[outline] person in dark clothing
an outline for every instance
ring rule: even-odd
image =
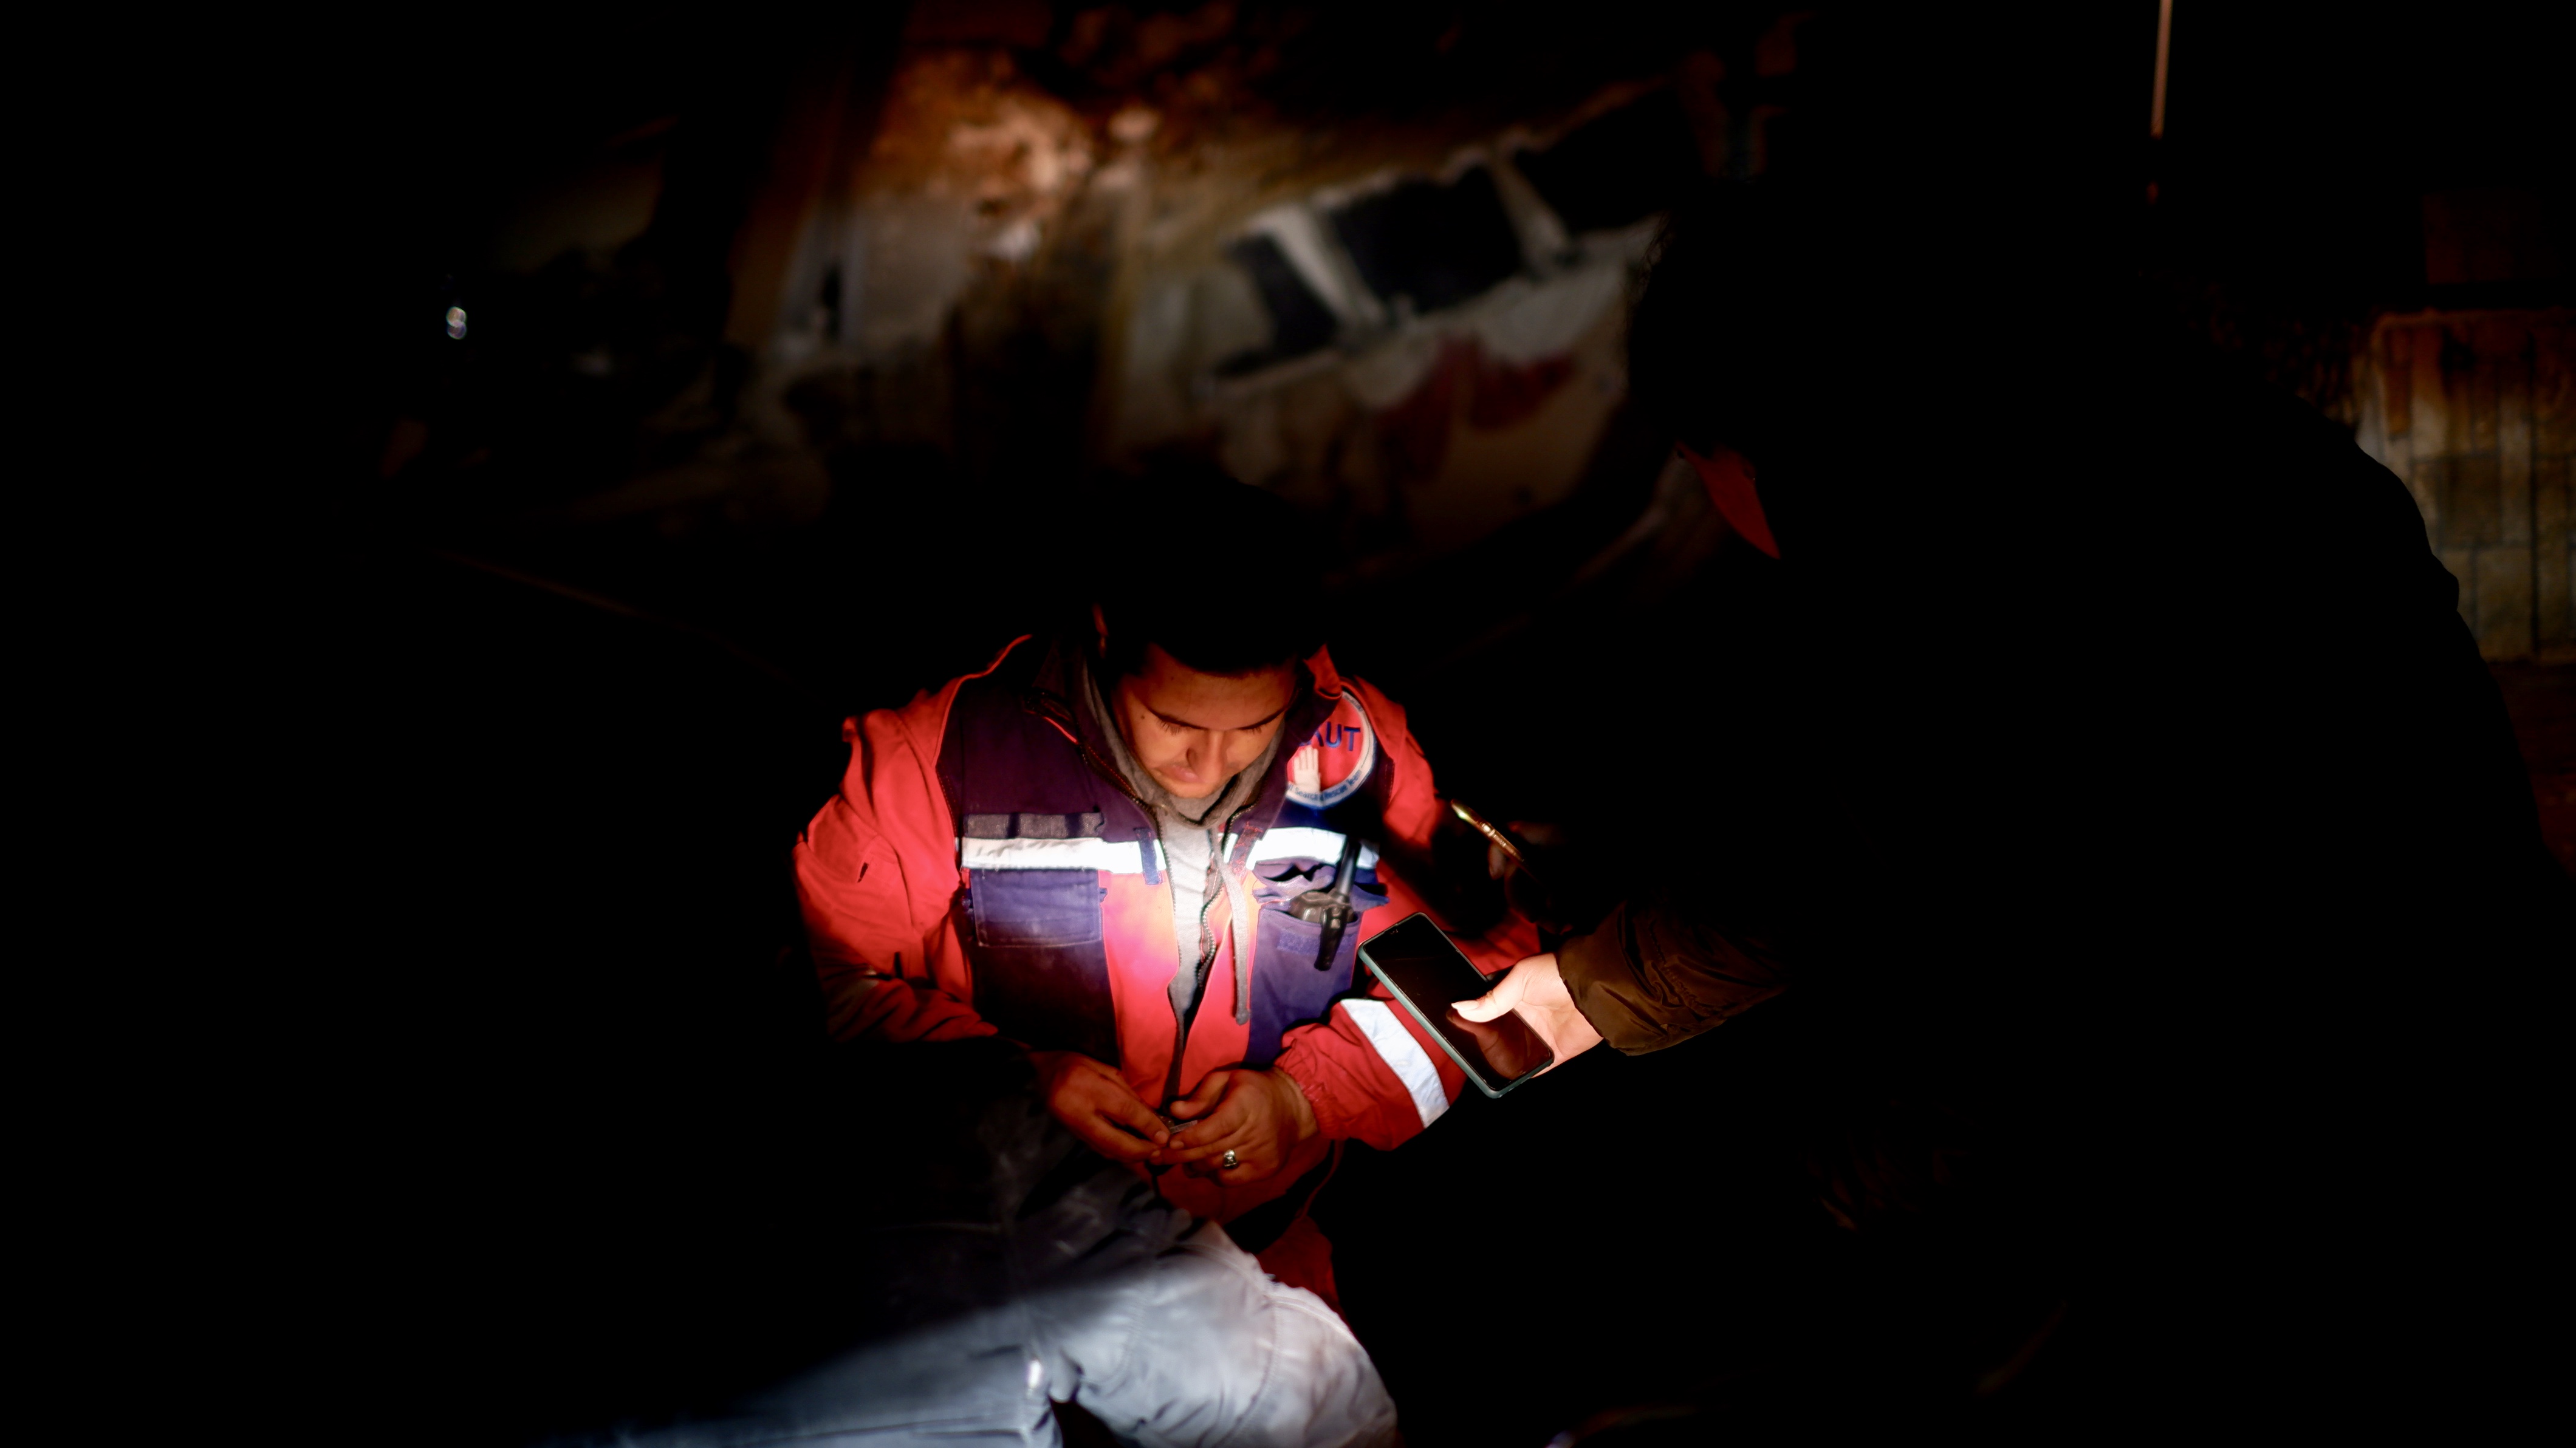
[[[2017,1142],[2080,1248],[2069,1310],[2088,1323],[2100,1403],[2195,1405],[2244,1392],[2327,1417],[2435,1412],[2465,1422],[2494,1402],[2425,1389],[2427,1367],[2506,1374],[2528,1349],[2497,1324],[2533,1245],[2510,1227],[2540,1051],[2522,1035],[2572,951],[2568,884],[2546,852],[2506,716],[2406,489],[2328,420],[2155,330],[2095,256],[2021,270],[1947,246],[1891,261],[1871,250],[1904,209],[1895,197],[1765,187],[1715,191],[1677,212],[1631,324],[1631,385],[1744,541],[1729,565],[1769,572],[1783,595],[1782,748],[1745,771],[1805,773],[1832,796],[1830,889],[1802,889],[1701,868],[1636,884],[1597,928],[1520,964],[1466,1015],[1521,1010],[1568,1061],[1597,1044],[1654,1053],[1806,991],[1833,998],[1791,1052],[1849,1050],[1880,1079],[1860,1099],[1933,1098]],[[1827,1181],[1828,1202],[1907,1196],[1904,1161]],[[1980,308],[1927,356],[1906,323],[1963,296]],[[1902,1129],[1857,1153],[1906,1155]]]

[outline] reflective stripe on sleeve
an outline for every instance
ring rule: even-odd
[[[1137,841],[1094,838],[1019,838],[997,839],[959,838],[959,864],[968,870],[1096,870],[1122,874],[1142,874],[1144,853]],[[1154,850],[1158,871],[1162,864],[1160,845],[1156,843],[1146,847]]]
[[[1433,1062],[1386,1002],[1367,998],[1344,999],[1340,1004],[1382,1058],[1405,1085],[1411,1095],[1423,1126],[1427,1129],[1450,1107]]]
[[[1276,860],[1303,857],[1330,863],[1337,860],[1345,840],[1342,833],[1311,826],[1289,826],[1272,829],[1262,836],[1254,848],[1249,863],[1256,864]]]

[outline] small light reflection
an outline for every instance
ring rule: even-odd
[[[452,339],[462,340],[467,334],[467,313],[460,307],[451,307],[447,310],[445,318],[447,335]]]

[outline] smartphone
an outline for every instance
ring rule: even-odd
[[[1422,1024],[1485,1095],[1497,1098],[1552,1064],[1553,1054],[1536,1032],[1515,1010],[1487,1023],[1470,1022],[1454,1010],[1451,1003],[1483,995],[1493,983],[1482,975],[1427,914],[1416,913],[1359,945],[1358,957],[1371,974],[1387,986],[1398,1004]]]

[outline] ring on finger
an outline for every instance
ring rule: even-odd
[[[1240,1165],[1238,1154],[1234,1149],[1227,1149],[1220,1158],[1219,1165],[1221,1169],[1234,1169]]]

